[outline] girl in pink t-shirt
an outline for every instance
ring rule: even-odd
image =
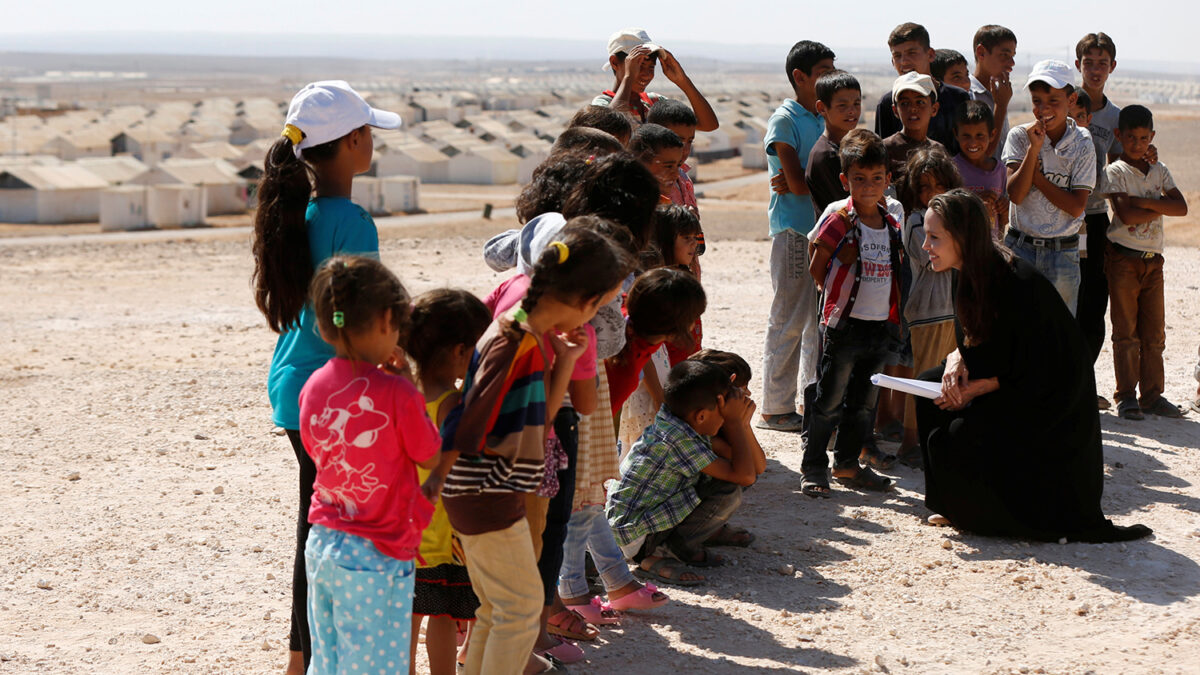
[[[305,548],[309,623],[314,653],[309,672],[408,671],[411,611],[414,583],[414,562],[424,528],[429,524],[434,508],[417,481],[417,466],[431,470],[440,462],[440,438],[428,416],[423,397],[397,364],[407,363],[397,344],[409,320],[409,296],[394,275],[376,259],[338,256],[324,263],[314,277],[309,292],[320,336],[333,347],[336,355],[310,377],[300,392],[300,435],[317,469],[309,515],[311,530]],[[375,645],[394,645],[383,656]]]

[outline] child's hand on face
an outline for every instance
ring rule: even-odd
[[[636,79],[641,73],[642,66],[646,59],[651,57],[652,53],[648,48],[643,45],[639,45],[631,50],[627,55],[625,62],[625,68],[624,75],[626,79]]]
[[[989,90],[996,105],[1006,107],[1013,95],[1013,90],[1009,76],[1007,73],[1000,76],[992,77],[989,84]]]
[[[1156,147],[1154,144],[1150,144],[1143,158],[1150,164],[1156,164],[1158,161],[1158,152]]]
[[[393,351],[392,355],[384,363],[380,364],[379,368],[390,374],[400,376],[413,382],[413,375],[404,350],[400,347],[396,346]]]
[[[1026,127],[1025,131],[1030,142],[1030,147],[1031,151],[1040,151],[1046,137],[1045,120],[1039,119],[1032,124]]]
[[[750,410],[751,403],[748,398],[740,395],[740,392],[733,390],[729,395],[718,397],[718,403],[717,407],[718,413],[726,423],[739,424]]]
[[[582,327],[577,327],[569,332],[560,334],[552,334],[550,338],[551,346],[556,356],[556,362],[568,362],[573,364],[584,352],[588,345],[588,336],[586,330]]]

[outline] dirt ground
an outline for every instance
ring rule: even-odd
[[[0,673],[278,673],[286,657],[296,492],[295,462],[288,441],[272,427],[264,383],[274,339],[251,303],[249,245],[244,232],[207,230],[165,241],[134,237],[52,245],[0,244],[0,283],[9,301],[0,304],[0,388],[7,402],[0,423],[3,453],[0,544]],[[898,489],[883,497],[838,490],[832,500],[812,501],[799,494],[800,443],[796,435],[760,432],[770,466],[733,520],[759,535],[752,549],[728,551],[731,559],[700,591],[668,590],[673,602],[657,611],[634,615],[585,648],[589,661],[571,669],[583,673],[699,672],[1112,673],[1194,672],[1200,656],[1200,425],[1195,418],[1127,422],[1105,412],[1106,510],[1119,524],[1146,523],[1156,537],[1123,545],[1039,544],[984,538],[923,525],[922,474],[898,469]],[[703,207],[709,250],[702,262],[708,291],[705,345],[739,352],[758,369],[771,294],[763,210],[731,204]],[[483,295],[503,278],[481,264],[480,243],[506,223],[493,221],[411,227],[398,220],[381,229],[382,256],[413,293],[452,284]],[[1167,250],[1168,398],[1181,403],[1193,395],[1200,314],[1194,270],[1200,265],[1200,250],[1172,247]],[[1106,348],[1096,369],[1100,391],[1112,390],[1111,353]]]

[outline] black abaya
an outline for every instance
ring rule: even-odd
[[[1092,363],[1077,323],[1051,284],[1028,263],[1014,259],[991,336],[983,344],[966,346],[960,329],[957,343],[971,379],[999,378],[999,390],[977,397],[962,411],[942,411],[928,399],[918,399],[917,412],[926,477],[926,505],[959,528],[982,534],[1048,541],[1067,540],[1098,542],[1135,539],[1151,532],[1143,526],[1117,527],[1104,517],[1099,505],[1103,487],[1102,443]],[[923,379],[941,380],[942,369],[921,374]]]

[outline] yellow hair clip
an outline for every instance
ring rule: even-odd
[[[558,250],[558,264],[563,264],[569,259],[569,248],[563,241],[554,241],[548,245]]]
[[[304,138],[303,132],[297,127],[290,124],[286,124],[280,136],[288,138],[291,142],[293,146],[298,146]]]

